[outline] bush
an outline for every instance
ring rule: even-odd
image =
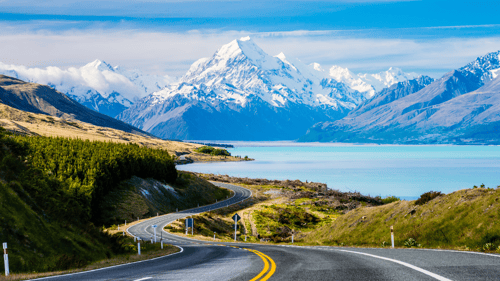
[[[227,150],[223,149],[219,149],[209,146],[203,146],[196,149],[194,150],[197,152],[211,155],[216,156],[231,156],[231,155]]]
[[[400,201],[400,198],[394,196],[390,196],[388,197],[387,197],[383,199],[381,199],[381,202],[384,204],[388,204],[394,202]]]
[[[408,239],[408,240],[404,242],[404,246],[407,247],[418,247],[419,245],[417,243],[415,239],[411,238]]]
[[[431,192],[427,192],[421,195],[419,199],[415,201],[415,204],[418,205],[423,205],[428,202],[432,200],[437,197],[442,195],[442,193],[438,191],[429,191]]]

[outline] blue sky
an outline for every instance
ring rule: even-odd
[[[179,76],[186,72],[190,64],[199,58],[209,56],[222,45],[242,36],[250,35],[259,46],[273,56],[283,51],[288,57],[295,57],[306,63],[318,62],[326,69],[335,64],[348,68],[355,72],[377,72],[385,70],[392,66],[437,77],[448,71],[461,66],[484,54],[500,49],[500,1],[446,1],[442,0],[400,1],[351,0],[337,1],[306,1],[302,0],[276,1],[239,1],[125,0],[78,1],[73,0],[0,0],[0,62],[40,67],[52,65],[63,67],[80,66],[97,58],[115,65],[142,69],[147,72],[163,75]]]

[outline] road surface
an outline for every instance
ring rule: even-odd
[[[154,233],[151,225],[157,225],[157,240],[161,237],[168,243],[178,246],[182,251],[172,255],[151,260],[88,272],[41,279],[64,280],[129,280],[133,281],[154,280],[305,280],[488,280],[500,280],[500,255],[466,252],[413,249],[393,249],[332,247],[314,246],[298,247],[291,245],[268,245],[244,243],[217,243],[194,240],[159,231],[167,224],[177,219],[237,203],[250,197],[252,192],[244,188],[228,184],[214,183],[219,186],[231,189],[235,192],[233,198],[211,205],[153,218],[130,227],[127,232],[148,242]]]

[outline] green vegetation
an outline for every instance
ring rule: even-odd
[[[174,164],[166,151],[150,149],[136,145],[96,142],[58,138],[15,136],[0,128],[0,241],[9,243],[9,258],[12,272],[52,271],[80,267],[95,261],[132,251],[122,238],[105,234],[95,226],[100,224],[99,206],[106,195],[118,189],[120,182],[134,175],[154,178],[167,182],[176,181],[177,175]]]
[[[197,152],[207,154],[214,156],[231,156],[231,155],[227,150],[223,149],[219,149],[209,146],[203,146],[196,149],[194,150]]]
[[[399,198],[395,196],[388,196],[388,197],[381,199],[381,201],[383,204],[387,204],[395,202],[400,201],[400,198]]]
[[[434,191],[430,191],[421,195],[420,198],[415,201],[415,204],[418,205],[423,205],[428,202],[439,196],[443,195],[442,194],[441,192]]]
[[[475,188],[457,191],[450,194],[438,196],[424,204],[418,206],[415,201],[399,201],[382,206],[358,208],[344,215],[338,217],[335,221],[313,231],[304,238],[304,242],[329,245],[386,246],[390,240],[390,225],[394,226],[396,247],[406,246],[411,247],[419,246],[429,248],[447,248],[483,251],[495,251],[500,245],[500,196],[500,189]],[[426,194],[423,198],[430,198]]]

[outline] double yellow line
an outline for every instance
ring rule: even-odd
[[[268,280],[274,273],[276,269],[276,265],[274,261],[268,256],[259,251],[246,248],[244,248],[244,249],[254,253],[255,254],[259,256],[263,260],[264,264],[264,268],[257,276],[250,280],[251,281],[258,281],[256,280],[263,281]]]

